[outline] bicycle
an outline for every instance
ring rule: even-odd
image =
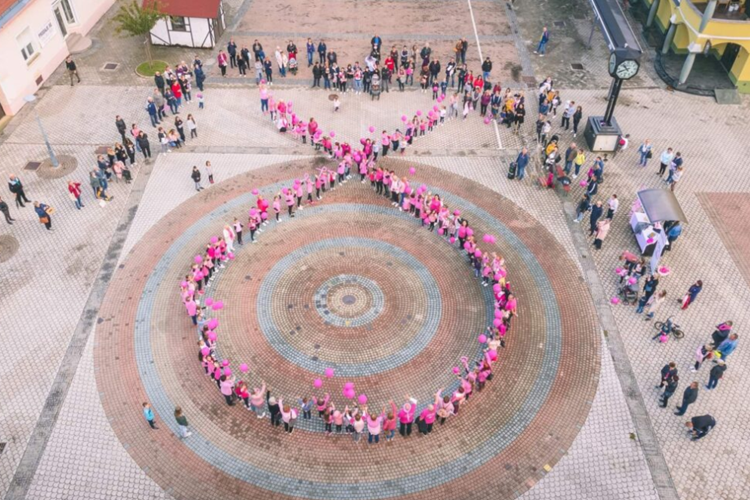
[[[671,317],[664,322],[658,321],[654,323],[654,328],[662,332],[666,335],[673,335],[675,339],[682,339],[684,336],[684,332],[680,326],[672,321]]]

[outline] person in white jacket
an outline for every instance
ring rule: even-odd
[[[223,236],[225,241],[227,245],[227,251],[233,254],[234,250],[234,245],[235,235],[233,231],[229,225],[225,225],[223,231]]]

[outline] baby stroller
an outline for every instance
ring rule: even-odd
[[[621,298],[623,304],[630,305],[636,305],[638,301],[639,290],[639,286],[637,280],[633,283],[628,283],[623,286],[618,290],[618,294]]]
[[[296,58],[293,57],[288,59],[288,66],[289,70],[292,75],[297,75],[298,65]]]

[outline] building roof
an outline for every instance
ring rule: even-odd
[[[0,0],[0,29],[6,24],[28,4],[31,0]]]
[[[222,0],[143,0],[143,7],[152,5],[158,2],[159,11],[170,16],[177,16],[199,18],[207,18],[214,19],[218,17],[219,6]],[[1,3],[8,0],[0,0]]]

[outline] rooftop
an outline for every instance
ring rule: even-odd
[[[172,16],[177,16],[199,18],[216,18],[221,0],[144,0],[143,5],[148,6],[158,3],[159,10],[165,14]],[[7,0],[0,0],[2,2]]]

